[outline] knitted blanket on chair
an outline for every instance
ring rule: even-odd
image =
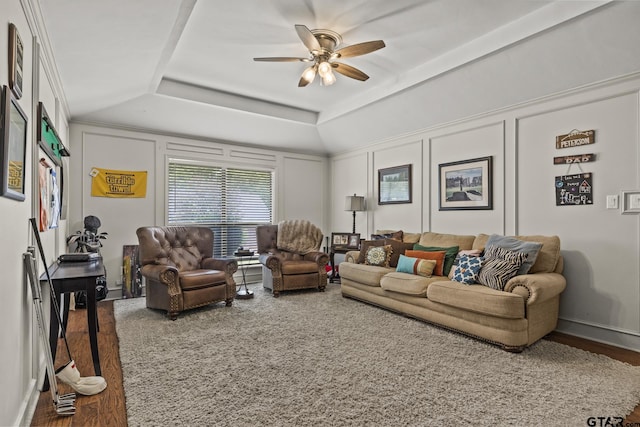
[[[285,220],[278,223],[277,249],[292,252],[303,255],[312,252],[318,251],[322,242],[323,235],[320,229],[306,220]]]

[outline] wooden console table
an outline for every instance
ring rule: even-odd
[[[96,279],[106,274],[101,258],[89,261],[75,262],[59,262],[49,267],[49,274],[54,288],[57,301],[61,301],[61,296],[65,296],[63,322],[66,329],[71,292],[86,291],[87,295],[87,314],[89,337],[95,375],[101,377],[101,371],[98,351],[97,334]],[[49,340],[53,359],[55,362],[60,326],[52,300],[51,307]],[[39,277],[41,282],[47,282],[46,272]]]
[[[336,273],[335,258],[335,254],[345,254],[350,251],[357,250],[357,249],[342,247],[331,245],[329,255],[330,260],[329,262],[332,269],[331,274],[329,279],[329,283],[334,283],[335,280],[340,281],[339,273]]]

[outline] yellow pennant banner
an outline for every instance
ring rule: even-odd
[[[90,174],[92,177],[91,196],[100,197],[123,198],[142,198],[146,197],[147,176],[147,171],[124,171],[93,168]]]

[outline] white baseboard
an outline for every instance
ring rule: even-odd
[[[626,333],[622,331],[613,330],[595,325],[591,325],[580,322],[562,319],[559,319],[556,331],[598,342],[635,351],[640,353],[640,336],[633,333]]]

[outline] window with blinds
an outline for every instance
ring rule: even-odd
[[[272,172],[246,169],[229,168],[203,165],[186,164],[171,162],[168,169],[167,219],[168,225],[194,225],[210,227],[214,232],[214,256],[232,256],[239,246],[253,251],[257,250],[256,225],[272,223],[273,213],[272,205],[273,185]]]

